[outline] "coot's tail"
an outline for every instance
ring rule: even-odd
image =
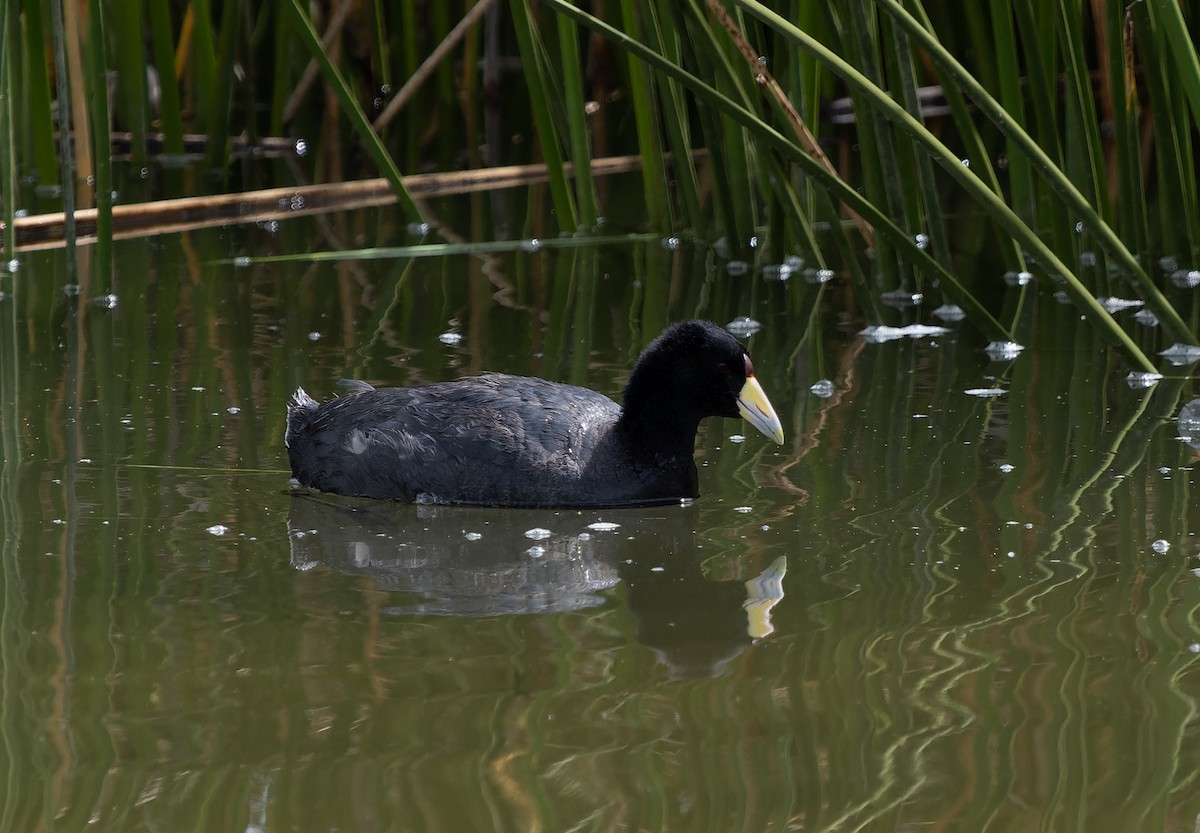
[[[301,438],[301,433],[306,426],[318,407],[318,403],[304,391],[303,387],[298,387],[292,396],[287,407],[285,438],[285,446],[289,452],[289,458],[292,463],[293,475],[297,474],[294,458],[295,452]]]

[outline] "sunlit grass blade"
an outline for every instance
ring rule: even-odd
[[[657,70],[675,79],[710,106],[753,131],[758,141],[774,147],[802,168],[806,174],[838,200],[863,216],[880,234],[887,235],[894,246],[920,266],[933,272],[951,297],[962,306],[982,330],[998,337],[1009,338],[1008,330],[999,323],[975,297],[965,290],[955,276],[916,245],[912,237],[902,230],[882,211],[857,191],[814,160],[797,144],[761,120],[758,116],[683,68],[668,61],[639,42],[592,15],[563,0],[541,0],[547,5],[611,39],[617,46],[630,52]]]
[[[1130,277],[1143,297],[1174,337],[1191,341],[1195,336],[1140,263],[1082,193],[1077,189],[1048,155],[1039,142],[1008,117],[1007,112],[933,36],[895,0],[875,0],[963,89],[985,116],[1029,159],[1034,169]],[[1045,265],[1050,266],[1044,255],[1049,255],[1066,274],[1060,274],[1089,315],[1113,335],[1120,329],[1104,311],[1071,270],[1067,269],[1029,226],[1019,220],[991,191],[987,196],[975,191],[980,202],[1004,227]],[[969,171],[949,165],[947,169],[963,183],[973,178]],[[1055,215],[1061,218],[1065,213],[1059,210]],[[1051,268],[1051,275],[1056,275],[1056,268]]]
[[[293,25],[300,39],[320,66],[326,82],[334,91],[346,116],[374,162],[396,192],[402,211],[410,219],[422,219],[422,213],[405,187],[399,170],[379,137],[372,128],[355,95],[323,49],[320,41],[299,0],[285,0],[282,6]]]

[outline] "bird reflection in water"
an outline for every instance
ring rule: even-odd
[[[487,616],[566,613],[606,604],[606,592],[620,583],[637,626],[637,638],[676,676],[716,676],[754,641],[772,633],[771,610],[782,598],[785,560],[781,557],[750,581],[713,581],[705,577],[694,535],[699,513],[693,505],[606,511],[496,509],[411,505],[299,492],[293,493],[288,524],[292,566],[304,570],[322,567],[344,574],[370,576],[377,589],[397,594],[388,612],[394,615]]]

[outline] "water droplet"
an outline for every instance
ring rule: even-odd
[[[1003,463],[998,466],[999,472],[1007,474],[1012,472],[1015,470],[1015,466],[1009,463]]]
[[[744,443],[746,439],[745,435],[737,434],[733,434],[728,438],[731,443],[738,444]]]
[[[1083,251],[1080,256],[1080,263],[1082,267],[1089,268],[1096,266],[1097,259],[1096,254],[1091,251]]]
[[[482,539],[482,534],[475,532],[464,532],[464,538],[469,541],[477,541]]]
[[[733,511],[744,514],[747,514],[753,511],[751,506],[739,506],[738,507],[734,507]]]
[[[231,415],[236,415],[240,413],[241,409],[237,406],[229,406],[226,410],[227,413]]]
[[[1174,285],[1181,288],[1192,289],[1200,285],[1200,270],[1187,270],[1179,269],[1171,272],[1170,279]]]
[[[1033,277],[1032,273],[1025,271],[1006,271],[1003,276],[1005,283],[1011,286],[1023,287],[1027,285],[1032,281]]]
[[[63,293],[69,297],[73,297],[78,295],[80,291],[80,288],[78,284],[67,284],[63,286]]]
[[[116,308],[118,304],[118,296],[112,293],[96,298],[93,303],[99,308],[111,310]]]
[[[322,334],[318,331],[309,332],[307,336],[310,341],[314,342],[318,341],[322,338]]]
[[[206,532],[215,536],[221,536],[225,534],[229,531],[225,525],[217,524],[207,528]]]
[[[552,532],[548,529],[535,527],[526,531],[523,535],[532,540],[543,540],[551,536]]]
[[[1165,272],[1172,272],[1178,268],[1178,264],[1176,258],[1170,255],[1161,257],[1158,261],[1158,264],[1161,270]]]
[[[1156,539],[1151,545],[1152,550],[1157,554],[1162,555],[1168,553],[1170,546],[1168,541],[1161,539]]]
[[[529,253],[538,252],[542,247],[542,242],[537,238],[532,238],[522,242],[521,245],[522,250]]]
[[[308,151],[308,146],[305,139],[300,138],[295,140],[294,149],[297,156],[304,157]]]
[[[1137,371],[1130,371],[1126,379],[1126,384],[1135,390],[1144,390],[1152,385],[1157,384],[1163,380],[1163,373],[1140,373]]]
[[[243,268],[252,265],[252,258],[248,256],[238,256],[233,259],[233,265],[236,267]]]
[[[750,264],[742,260],[732,260],[726,263],[726,271],[730,276],[737,277],[745,275],[750,269]]]
[[[835,391],[835,387],[831,380],[826,379],[822,379],[811,386],[809,390],[813,394],[821,398],[829,398]]]
[[[526,549],[526,554],[533,558],[539,558],[543,556],[546,551],[544,547],[536,545]]]
[[[1159,320],[1154,312],[1147,308],[1143,308],[1136,312],[1133,317],[1138,323],[1148,327],[1154,327],[1159,324]]]
[[[915,245],[922,250],[928,250],[930,239],[925,233],[917,233],[914,238]]]
[[[834,276],[833,270],[826,268],[816,269],[810,268],[805,270],[804,275],[806,282],[815,285],[826,283],[832,280]]]
[[[438,336],[438,340],[442,343],[448,346],[456,346],[462,342],[463,338],[462,334],[452,331],[448,331]]]
[[[963,391],[967,395],[982,398],[991,398],[1004,395],[1006,392],[1003,388],[995,387],[990,388],[973,388]]]
[[[1200,399],[1193,399],[1182,407],[1177,420],[1178,438],[1194,448],[1200,448]]]
[[[901,288],[883,293],[880,297],[883,302],[888,305],[899,308],[905,308],[920,305],[923,301],[923,294],[908,291]]]
[[[588,525],[586,529],[599,532],[610,532],[620,528],[620,524],[609,522],[604,522],[600,521]]]
[[[1115,297],[1101,297],[1096,300],[1110,313],[1113,313],[1133,308],[1139,308],[1144,306],[1144,302],[1136,299],[1123,299]]]
[[[664,250],[675,251],[679,249],[681,244],[680,238],[675,236],[669,236],[661,240],[661,245]]]
[[[1074,227],[1075,233],[1082,234],[1084,230],[1084,225],[1082,221],[1077,221]]]
[[[13,274],[17,273],[20,269],[21,263],[19,259],[13,258],[8,261],[5,265],[5,269],[8,273]]]
[[[747,338],[759,332],[762,328],[761,323],[747,316],[742,316],[735,319],[726,325],[726,329],[735,336],[742,338]]]
[[[952,304],[944,304],[933,310],[933,315],[941,320],[949,322],[954,322],[963,320],[966,316],[965,312],[959,306]]]
[[[787,281],[791,276],[793,269],[786,264],[768,264],[763,266],[762,275],[764,280],[775,281]]]
[[[985,348],[985,352],[992,361],[1006,361],[1015,359],[1023,351],[1024,346],[1014,342],[1008,341],[993,341]]]
[[[969,158],[964,158],[960,160],[960,161],[963,166],[970,169],[971,164]]]
[[[1182,366],[1194,363],[1200,360],[1200,347],[1180,343],[1176,343],[1165,350],[1160,352],[1159,355],[1165,358],[1170,363],[1175,366]]]

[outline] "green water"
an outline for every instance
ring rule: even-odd
[[[1176,417],[1193,384],[1169,379],[1146,392],[1124,384],[1125,367],[1067,307],[1027,289],[1019,359],[991,362],[980,334],[957,323],[945,337],[872,345],[855,335],[868,322],[844,306],[844,288],[731,276],[706,251],[657,243],[432,259],[236,267],[217,258],[310,246],[329,228],[300,220],[279,231],[208,232],[120,244],[112,287],[85,261],[74,279],[58,255],[27,255],[0,305],[3,561],[0,590],[0,831],[417,831],[713,830],[1192,831],[1200,810],[1195,696],[1200,692],[1200,544],[1192,494],[1196,451],[1177,439]],[[284,402],[297,384],[323,398],[346,376],[399,385],[495,369],[585,384],[615,395],[635,354],[669,320],[699,315],[725,323],[745,314],[764,326],[748,345],[789,438],[778,448],[738,421],[709,421],[698,440],[702,498],[690,507],[568,512],[392,506],[291,493],[282,442]],[[825,377],[835,388],[827,399],[808,390]],[[92,301],[112,291],[114,309]]]

